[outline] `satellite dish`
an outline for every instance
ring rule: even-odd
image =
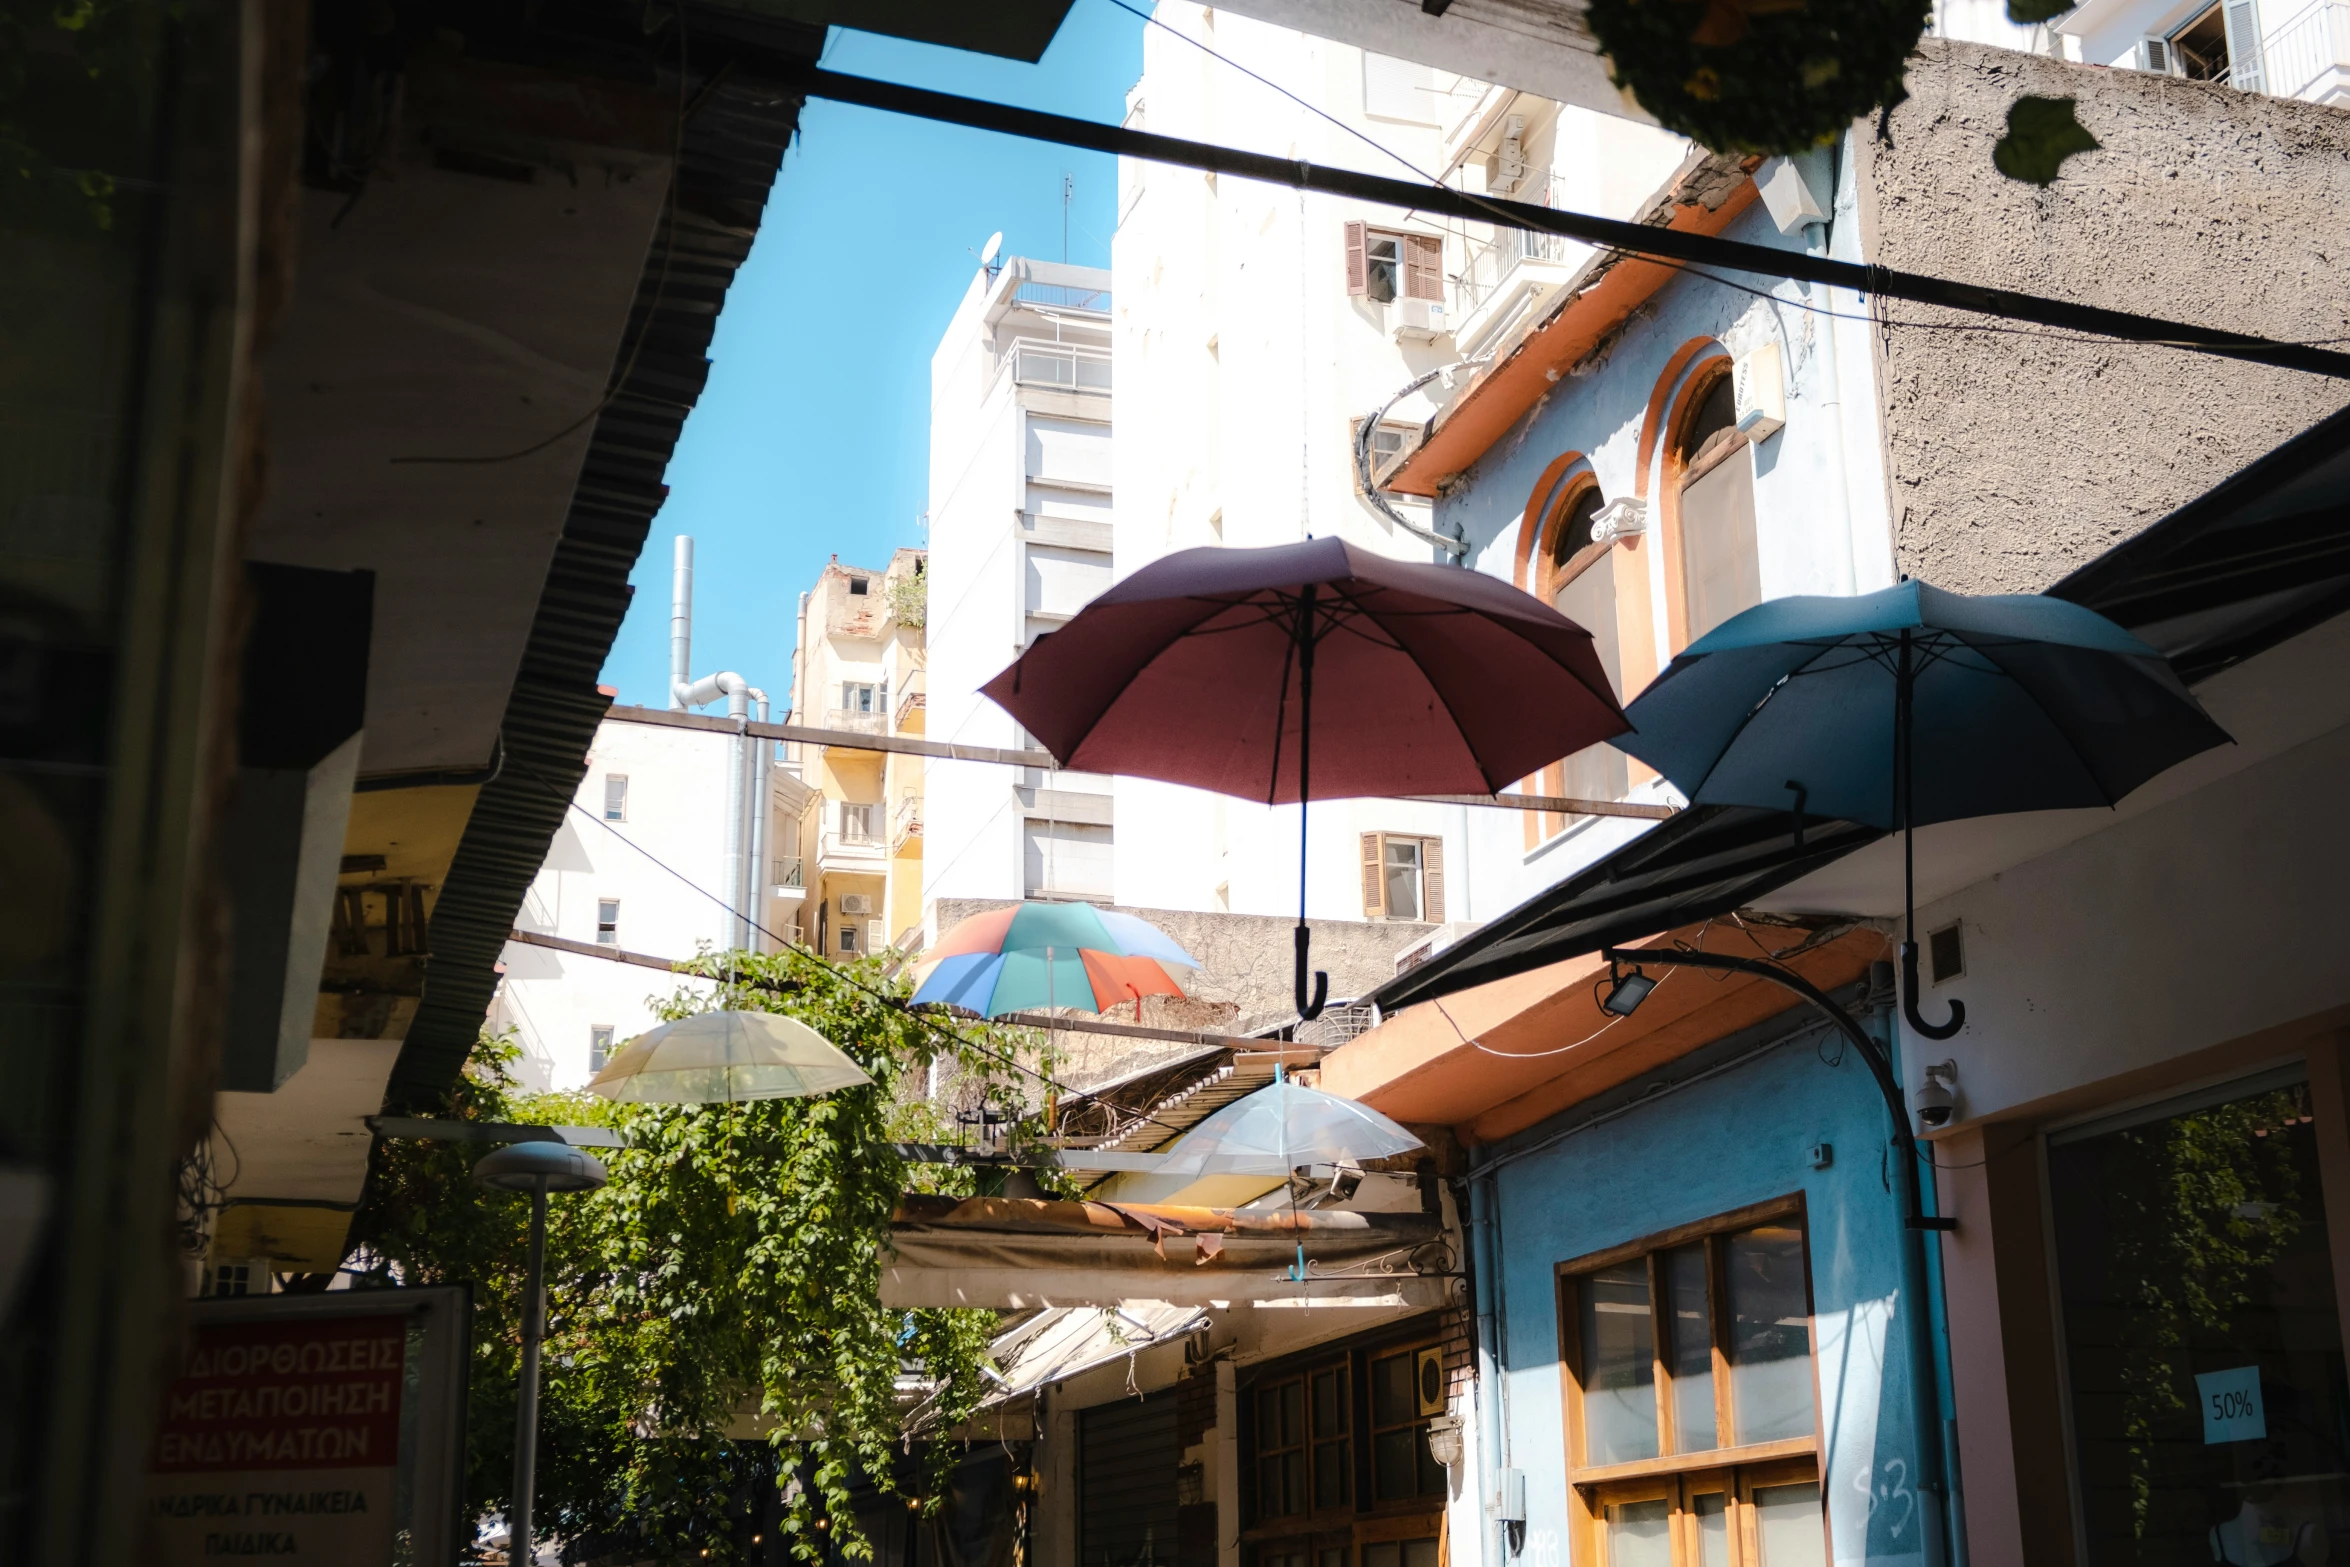
[[[983,248],[980,258],[983,267],[993,265],[999,255],[1003,241],[1003,234],[999,231],[990,236]]]

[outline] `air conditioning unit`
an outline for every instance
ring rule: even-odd
[[[845,916],[870,916],[873,911],[873,901],[870,894],[856,893],[844,893],[840,899],[840,911]]]
[[[1441,301],[1400,297],[1393,304],[1393,335],[1400,340],[1429,341],[1446,336],[1451,329],[1445,305]]]

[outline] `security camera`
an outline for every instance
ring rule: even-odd
[[[1921,1131],[1933,1131],[1948,1126],[1954,1119],[1957,1107],[1956,1079],[1957,1073],[1955,1061],[1947,1061],[1925,1067],[1922,1082],[1913,1094],[1913,1105]]]

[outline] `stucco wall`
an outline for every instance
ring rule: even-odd
[[[1802,1192],[1806,1208],[1824,1489],[1838,1563],[1919,1561],[1921,1525],[1927,1525],[1910,1393],[1912,1367],[1901,1282],[1902,1229],[1894,1176],[1881,1161],[1887,1135],[1884,1104],[1861,1061],[1808,1033],[1523,1158],[1496,1173],[1504,1298],[1493,1305],[1502,1327],[1507,1429],[1502,1463],[1526,1472],[1529,1516],[1522,1561],[1580,1567],[1565,1545],[1569,1531],[1555,1264],[1791,1193]],[[1539,1145],[1563,1128],[1563,1117],[1496,1147],[1498,1153]],[[1807,1150],[1825,1141],[1834,1152],[1828,1168],[1813,1170]],[[1683,1081],[1697,1077],[1703,1063],[1691,1060],[1664,1075]],[[1610,1099],[1643,1095],[1643,1083]]]
[[[2342,265],[2350,187],[2350,113],[2135,71],[2097,69],[1985,47],[1929,40],[1908,73],[1909,100],[1891,115],[1889,149],[1857,134],[1871,259],[1898,268],[2290,340],[2350,335],[2350,273]],[[1973,592],[2037,591],[2350,400],[2350,383],[2159,348],[2026,335],[1894,328],[1880,354],[1889,491],[1901,569],[1945,587]],[[2026,94],[2076,98],[2078,118],[2103,147],[2068,159],[2048,190],[2002,177],[1991,162],[2011,104]],[[1888,310],[1897,321],[1983,321],[1896,302]]]

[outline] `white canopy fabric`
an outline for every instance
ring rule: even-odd
[[[811,1096],[870,1082],[870,1076],[832,1043],[797,1019],[759,1011],[718,1011],[699,1014],[657,1027],[631,1041],[589,1084],[590,1091],[617,1102],[707,1104]]]

